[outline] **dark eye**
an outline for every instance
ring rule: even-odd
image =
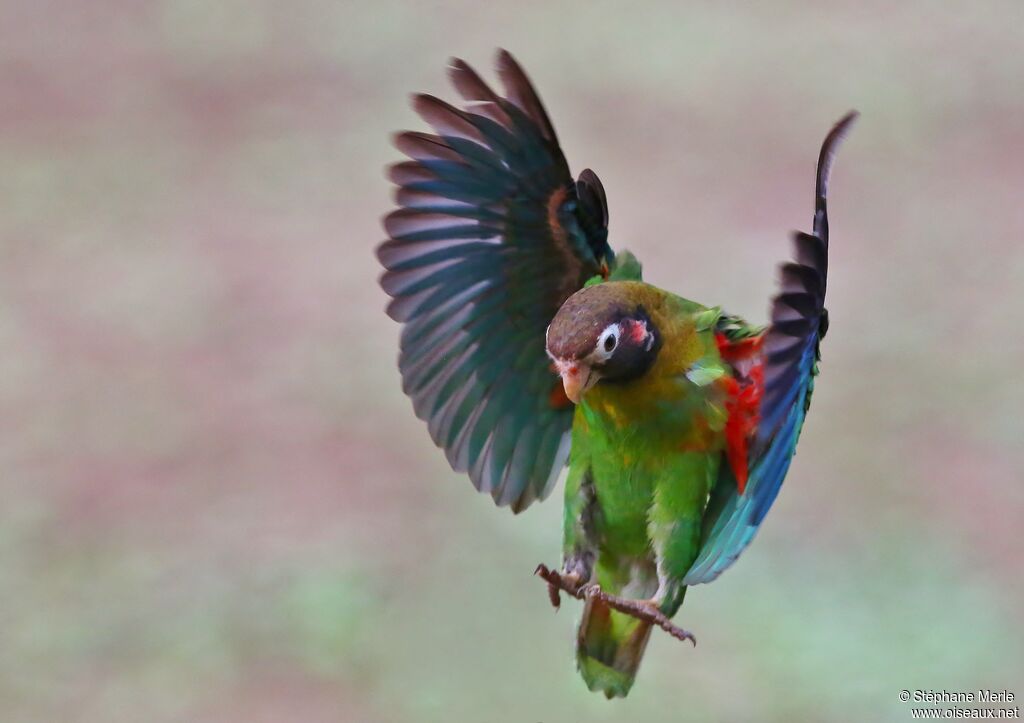
[[[615,348],[617,343],[617,339],[614,334],[609,334],[605,339],[603,346],[606,352],[612,352]]]

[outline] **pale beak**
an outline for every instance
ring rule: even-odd
[[[599,376],[587,364],[577,361],[563,361],[559,360],[554,363],[561,377],[567,398],[577,405],[584,394],[598,382]]]

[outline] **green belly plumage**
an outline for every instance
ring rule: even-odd
[[[663,351],[664,364],[634,383],[596,386],[577,408],[566,491],[564,549],[567,568],[579,569],[606,592],[628,598],[653,600],[669,617],[678,610],[686,591],[681,582],[698,553],[703,513],[722,460],[725,416],[722,392],[716,382],[724,370],[712,337],[697,314],[680,313],[680,301],[674,298],[654,307],[669,311],[677,329],[671,348]],[[625,696],[634,680],[650,631],[649,625],[588,600],[578,633],[577,664],[588,685],[611,696]]]

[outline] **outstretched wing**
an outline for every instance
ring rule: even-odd
[[[376,252],[386,270],[379,283],[392,299],[386,313],[403,324],[399,362],[405,392],[455,471],[467,471],[476,488],[517,512],[548,493],[567,459],[573,411],[545,354],[545,329],[565,299],[604,269],[613,256],[607,245],[607,204],[598,176],[587,169],[574,183],[546,112],[523,70],[508,52],[498,52],[497,69],[505,94],[500,97],[464,62],[455,58],[449,69],[452,82],[467,104],[462,110],[429,95],[414,95],[413,107],[438,135],[406,131],[396,136],[395,146],[412,159],[390,167],[398,208],[383,220],[389,238]]]
[[[828,224],[826,202],[830,172],[836,149],[858,115],[852,111],[835,125],[825,139],[819,156],[816,181],[816,203],[812,234],[798,232],[794,235],[796,261],[781,266],[781,290],[773,302],[770,325],[761,340],[760,368],[750,370],[760,386],[762,376],[759,420],[750,442],[749,479],[738,483],[734,465],[724,464],[705,513],[702,545],[697,558],[684,579],[684,585],[712,581],[734,562],[754,537],[765,515],[775,499],[790,465],[809,405],[820,358],[820,342],[828,328],[828,316],[824,305],[827,275],[828,243]]]

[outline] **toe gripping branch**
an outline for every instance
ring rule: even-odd
[[[673,637],[682,641],[688,640],[696,647],[696,640],[693,634],[675,625],[651,601],[627,599],[604,592],[595,584],[581,584],[575,575],[563,575],[556,571],[550,569],[542,563],[535,569],[535,574],[547,582],[550,602],[556,610],[560,608],[560,592],[564,592],[575,598],[582,600],[593,598],[599,599],[610,608],[661,628]]]

